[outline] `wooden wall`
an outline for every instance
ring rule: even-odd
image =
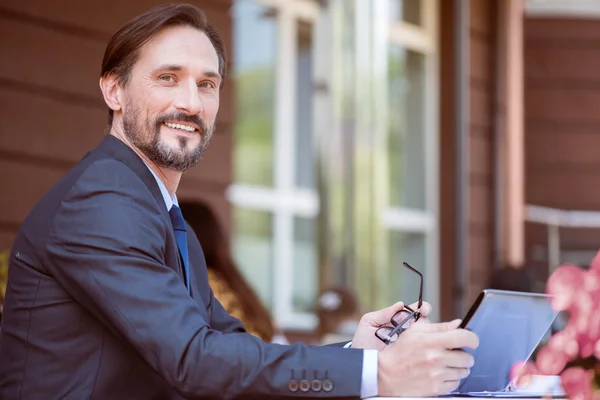
[[[525,103],[526,203],[563,209],[600,211],[600,81],[600,51],[600,20],[543,18],[526,18],[525,23]],[[570,250],[597,250],[600,246],[600,230],[572,229],[561,231],[563,248]],[[547,265],[534,262],[532,251],[535,245],[547,246],[546,228],[537,224],[528,224],[526,231],[526,247],[529,263],[538,266],[538,277],[544,280]]]
[[[494,192],[494,117],[496,61],[497,0],[472,0],[470,16],[470,93],[469,154],[469,271],[466,297],[468,305],[474,300],[480,291],[488,285],[489,274],[493,267],[494,243],[494,223],[493,214],[495,197]]]
[[[3,194],[0,198],[0,250],[9,248],[21,222],[40,197],[73,165],[103,138],[107,120],[107,112],[98,84],[101,62],[106,44],[112,34],[125,22],[140,12],[165,2],[158,0],[147,0],[124,2],[113,0],[92,0],[86,1],[66,0],[56,3],[43,0],[3,0],[0,6],[0,52],[4,56],[0,65],[0,180]],[[233,107],[233,83],[229,81],[223,90],[216,135],[203,160],[185,176],[180,187],[179,198],[205,198],[217,207],[222,217],[229,222],[229,209],[223,193],[232,180],[231,160]],[[230,0],[199,0],[192,2],[202,7],[213,24],[217,26],[224,38],[227,48],[231,49],[231,23],[229,15]]]
[[[454,298],[462,296],[467,307],[487,284],[493,261],[494,231],[493,209],[494,205],[493,140],[495,88],[496,26],[496,0],[474,0],[470,1],[469,24],[469,54],[468,105],[469,109],[468,136],[468,181],[468,230],[466,264],[467,281],[462,288],[455,286],[455,266],[458,241],[456,235],[456,202],[457,190],[456,169],[458,165],[456,154],[457,133],[455,127],[457,117],[455,68],[456,58],[454,0],[444,0],[440,5],[440,82],[441,86],[440,101],[440,214],[440,260],[441,314],[443,319],[457,318],[454,308]]]

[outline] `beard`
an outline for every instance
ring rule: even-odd
[[[210,126],[198,116],[192,116],[179,112],[173,112],[161,114],[152,119],[148,118],[144,123],[141,118],[140,110],[129,102],[126,108],[130,111],[123,114],[123,132],[133,145],[145,154],[149,159],[160,167],[182,172],[186,171],[195,165],[202,157],[208,146],[214,130],[214,125]],[[177,145],[173,145],[161,140],[160,128],[167,121],[178,121],[196,124],[200,129],[194,132],[200,136],[200,142],[194,148],[188,148],[188,138],[179,137]]]

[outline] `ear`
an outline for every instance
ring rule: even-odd
[[[114,111],[119,111],[122,109],[121,96],[121,90],[117,77],[113,74],[103,77],[101,77],[99,83],[105,102],[110,109]]]

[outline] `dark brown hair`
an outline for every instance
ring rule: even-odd
[[[190,225],[196,234],[204,252],[207,268],[211,269],[218,274],[226,281],[232,290],[240,299],[245,317],[252,322],[252,325],[260,336],[267,341],[273,337],[275,330],[270,313],[264,306],[252,288],[244,278],[232,259],[223,229],[214,212],[207,204],[200,202],[183,202],[179,204],[185,219]]]
[[[215,49],[219,62],[219,73],[223,79],[222,84],[227,72],[227,63],[223,41],[217,31],[208,21],[203,11],[195,6],[187,4],[170,4],[152,8],[129,21],[114,34],[107,45],[104,55],[101,72],[102,77],[112,74],[116,75],[120,85],[124,85],[128,82],[132,68],[139,58],[141,48],[158,33],[166,27],[179,26],[188,26],[198,29],[206,35]],[[109,125],[112,125],[113,111],[109,109]]]

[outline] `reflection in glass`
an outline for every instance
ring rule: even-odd
[[[428,277],[425,272],[425,268],[427,260],[426,253],[426,239],[425,234],[395,231],[388,231],[388,243],[389,255],[388,262],[389,282],[388,305],[401,300],[408,305],[418,301],[419,295],[419,277],[413,272],[403,266],[403,262],[406,262],[423,274],[423,278],[424,282],[435,277]],[[425,291],[423,297],[427,298]]]
[[[304,22],[298,22],[297,27],[297,53],[296,90],[297,94],[296,107],[296,186],[311,189],[315,188],[315,173],[313,151],[313,70],[312,66],[313,58],[312,25]]]
[[[235,182],[241,183],[273,186],[273,158],[274,108],[276,49],[276,22],[270,9],[250,0],[237,0],[233,7],[233,48],[232,75],[235,87],[234,164]]]
[[[272,215],[267,212],[246,209],[236,206],[233,211],[233,238],[232,249],[237,264],[244,275],[266,306],[272,309],[273,293],[273,262],[272,258],[273,248]]]
[[[298,312],[309,312],[313,310],[318,285],[317,278],[317,254],[316,231],[316,220],[306,218],[296,217],[294,221],[294,262],[293,266],[294,270],[292,288],[293,286],[292,303],[293,311]]]
[[[389,95],[388,108],[389,121],[388,128],[388,148],[390,205],[425,209],[425,175],[424,122],[425,105],[424,100],[424,56],[397,45],[390,45],[388,60],[388,91]]]
[[[409,23],[416,25],[422,25],[422,20],[421,3],[426,0],[389,0],[389,16],[392,21],[401,21]]]

